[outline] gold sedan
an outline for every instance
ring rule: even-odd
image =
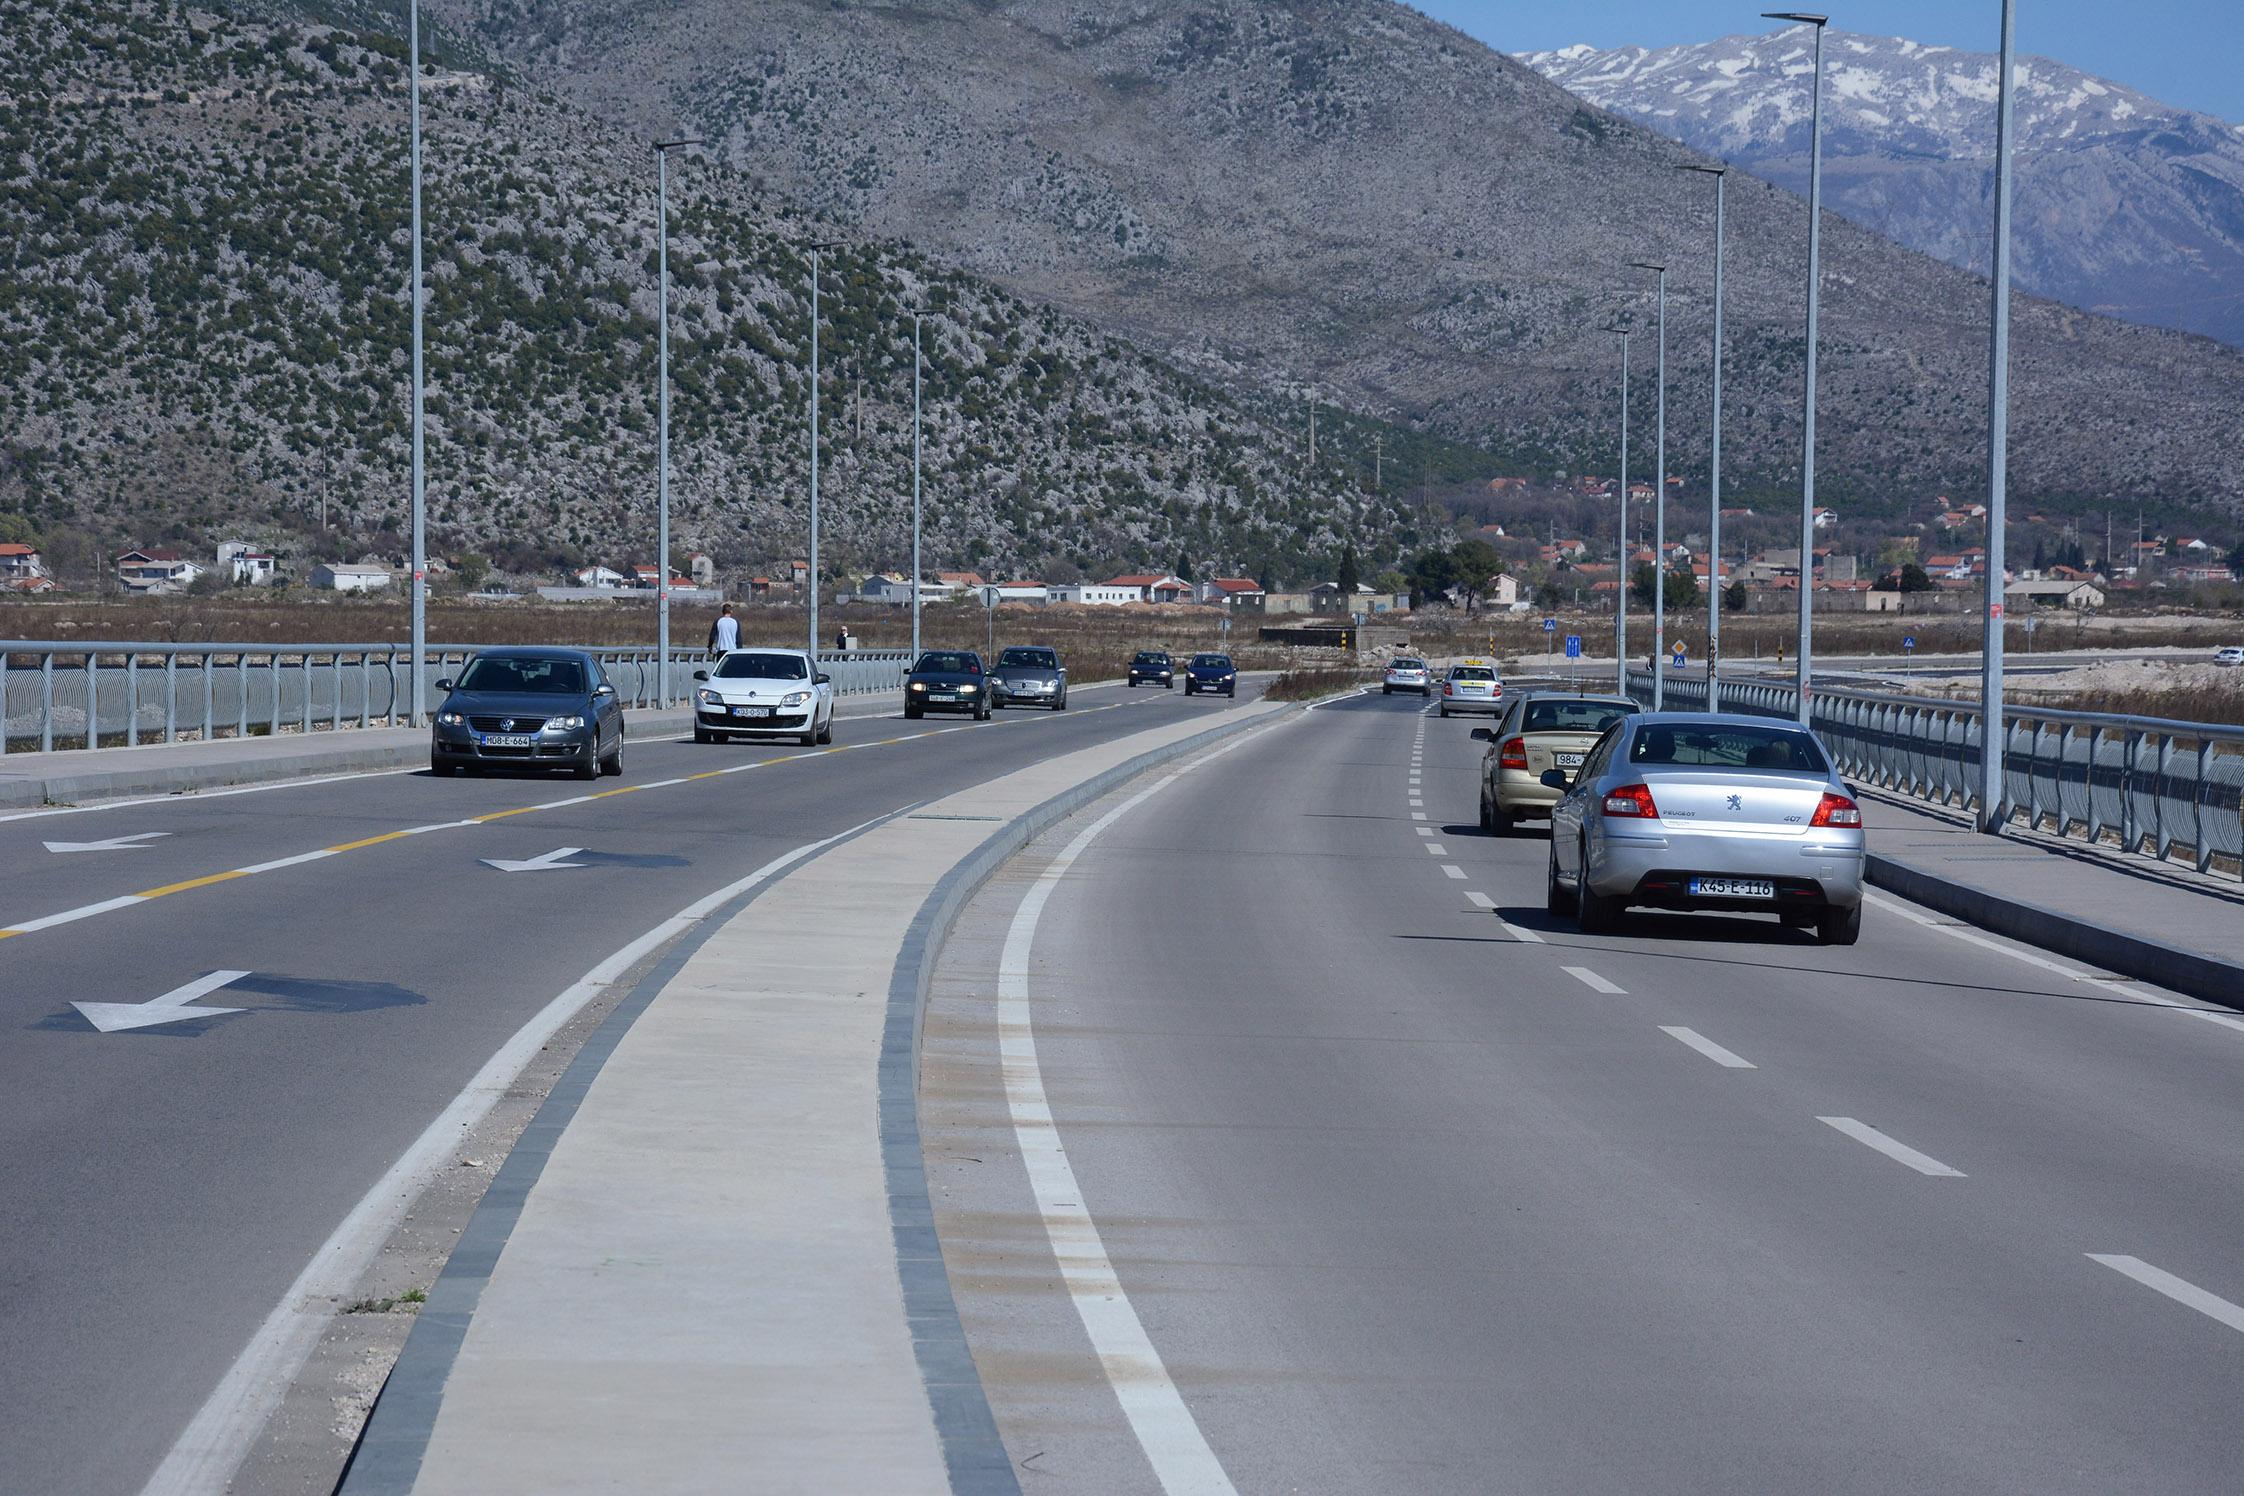
[[[1496,727],[1475,729],[1471,737],[1490,744],[1484,756],[1479,815],[1481,828],[1498,836],[1511,834],[1520,818],[1546,819],[1564,791],[1544,783],[1541,776],[1554,769],[1563,773],[1570,784],[1590,747],[1614,724],[1641,709],[1626,697],[1537,692],[1513,699]]]

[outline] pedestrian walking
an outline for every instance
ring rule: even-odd
[[[726,603],[712,624],[707,643],[707,652],[714,659],[739,647],[739,621],[731,604]]]

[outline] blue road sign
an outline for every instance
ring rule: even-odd
[[[1556,621],[1554,617],[1546,617],[1541,624],[1545,632],[1555,632],[1557,625]]]
[[[1903,644],[1905,651],[1913,651],[1916,644],[1916,640],[1913,634],[1904,637]]]
[[[1679,668],[1685,666],[1687,658],[1686,653],[1683,649],[1678,649],[1674,652],[1672,662],[1673,666]]]
[[[1580,636],[1574,635],[1568,635],[1565,640],[1565,656],[1570,659],[1576,659],[1581,657],[1582,649],[1582,641]]]

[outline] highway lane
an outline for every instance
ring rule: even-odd
[[[1075,747],[1221,707],[1175,694],[1085,689],[1067,713],[1005,712],[984,726],[953,719],[844,721],[837,750],[634,742],[622,782],[383,775],[241,796],[197,797],[0,824],[0,922],[17,929],[44,916],[175,886],[161,896],[0,940],[0,1128],[10,1172],[0,1203],[1,1491],[113,1493],[137,1488],[320,1243],[495,1051],[533,1015],[602,960],[705,894],[808,842]],[[219,969],[254,973],[202,1000],[247,1011],[126,1032],[94,1033],[71,1001],[144,1002]],[[150,830],[171,832],[141,851],[49,854],[44,839],[92,840]],[[482,859],[530,860],[564,847],[587,849],[579,867],[505,873]],[[339,846],[348,850],[245,877],[220,874]]]
[[[2244,1436],[2231,1415],[2244,1341],[2243,1193],[2244,1024],[2134,984],[2093,982],[1881,897],[1858,948],[1828,950],[1767,920],[1637,915],[1618,937],[1585,938],[1541,910],[1545,840],[1478,832],[1471,727],[1375,697],[1327,708],[1188,774],[1115,820],[1047,890],[1024,968],[1034,1065],[1084,1211],[1159,1362],[1131,1385],[1173,1384],[1221,1473],[1241,1490],[1776,1491],[2234,1489]],[[967,912],[931,1009],[925,1138],[954,1287],[1008,1447],[1056,1491],[1159,1489],[1054,1266],[1046,1224],[1061,1202],[1031,1190],[1005,1096],[1022,1083],[1021,1043],[995,1086],[999,946],[1047,860],[1097,809],[1033,848]]]

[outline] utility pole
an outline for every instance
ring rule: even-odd
[[[1666,665],[1664,589],[1667,562],[1664,535],[1666,469],[1665,458],[1665,265],[1632,261],[1632,267],[1657,272],[1657,344],[1656,459],[1653,503],[1655,512],[1654,575],[1654,643],[1652,653],[1652,710],[1664,710],[1664,680]]]
[[[922,366],[921,344],[922,312],[913,313],[913,482],[912,623],[911,648],[915,661],[921,650],[922,524],[921,454]]]
[[[1375,434],[1373,440],[1375,456],[1375,492],[1383,491],[1383,434]]]
[[[815,663],[820,645],[819,622],[820,465],[820,276],[822,252],[836,240],[811,244],[810,411],[809,532],[807,594],[808,649]]]
[[[2004,711],[2004,559],[2006,532],[2008,382],[2011,266],[2014,31],[2014,0],[2001,0],[2001,12],[1990,373],[1990,494],[1987,527],[1987,587],[1984,626],[1979,831],[1998,835],[2009,819],[2005,781],[2007,734]]]
[[[1619,509],[1616,617],[1617,690],[1626,696],[1628,660],[1627,625],[1630,549],[1628,459],[1630,355],[1630,333],[1627,327],[1617,325],[1607,328],[1620,337],[1622,364],[1620,403],[1621,418],[1618,490]]]
[[[1800,561],[1796,661],[1796,717],[1804,725],[1810,722],[1815,465],[1820,260],[1821,138],[1824,33],[1829,17],[1815,12],[1764,13],[1764,17],[1810,25],[1814,34],[1814,67],[1812,77],[1808,281],[1805,360],[1805,383]]]
[[[1724,344],[1725,187],[1727,167],[1690,165],[1682,169],[1712,176],[1716,186],[1712,361],[1712,407],[1709,514],[1709,584],[1707,654],[1707,711],[1719,712],[1720,621],[1723,602],[1721,576],[1721,481],[1722,381]]]
[[[412,235],[411,262],[412,393],[411,400],[411,625],[410,706],[412,727],[424,725],[423,664],[426,652],[425,545],[424,380],[423,338],[424,298],[422,251],[422,154],[420,108],[420,58],[418,42],[418,0],[409,0],[410,168]]]
[[[680,138],[654,142],[658,166],[658,314],[659,318],[658,465],[658,641],[657,706],[666,708],[671,700],[670,594],[669,471],[670,380],[669,373],[670,318],[668,314],[669,280],[667,269],[667,154],[670,149],[701,143],[698,139]]]

